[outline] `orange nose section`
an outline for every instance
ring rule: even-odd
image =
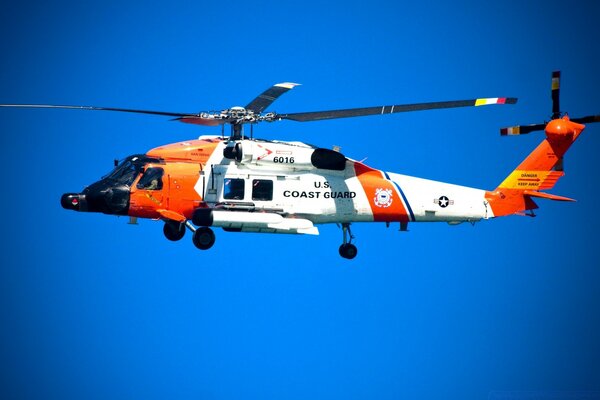
[[[573,136],[576,132],[578,133],[582,131],[585,126],[580,124],[575,123],[569,120],[568,116],[558,119],[553,120],[548,123],[545,129],[547,136],[557,138],[567,136]]]

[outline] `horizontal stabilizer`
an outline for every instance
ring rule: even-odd
[[[526,196],[533,197],[543,198],[546,199],[558,201],[568,201],[573,202],[577,200],[561,196],[551,194],[542,192],[525,190],[523,194]]]

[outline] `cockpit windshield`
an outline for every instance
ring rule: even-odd
[[[131,185],[147,163],[161,163],[160,159],[153,158],[142,155],[134,155],[126,158],[117,165],[114,170],[102,178],[104,180],[109,180],[119,184],[130,186]]]

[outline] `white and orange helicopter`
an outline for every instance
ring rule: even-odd
[[[157,147],[144,154],[131,155],[115,165],[114,170],[79,193],[65,193],[60,200],[63,208],[70,210],[130,216],[133,221],[142,218],[164,221],[164,234],[171,242],[183,239],[187,227],[193,234],[193,243],[198,249],[207,250],[216,242],[212,227],[234,232],[282,233],[318,235],[317,224],[335,223],[341,225],[343,238],[338,254],[350,260],[358,254],[350,228],[354,222],[399,222],[401,230],[407,230],[408,224],[414,222],[444,222],[455,224],[515,214],[523,214],[537,208],[534,198],[572,202],[569,198],[547,193],[564,174],[562,161],[564,154],[585,128],[584,123],[600,121],[600,115],[571,119],[559,111],[559,71],[552,74],[552,117],[549,123],[502,128],[501,135],[517,135],[545,129],[546,138],[497,188],[489,191],[382,171],[346,157],[336,150],[315,147],[304,143],[256,139],[244,132],[245,125],[284,120],[303,122],[434,109],[516,103],[517,98],[492,98],[283,114],[265,111],[278,97],[298,85],[293,83],[279,83],[268,89],[244,107],[234,107],[218,112],[182,113],[87,106],[17,104],[2,104],[1,107],[52,108],[113,111],[167,116],[186,123],[211,126],[231,125],[231,136],[201,136],[197,139]]]

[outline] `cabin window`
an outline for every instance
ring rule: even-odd
[[[273,197],[273,180],[255,179],[252,182],[252,200],[265,201],[271,201]]]
[[[147,168],[140,179],[137,185],[137,189],[150,190],[161,190],[163,186],[162,178],[164,171],[162,168]]]
[[[224,181],[224,187],[223,198],[229,200],[244,200],[244,183],[245,183],[244,179],[226,178]]]

